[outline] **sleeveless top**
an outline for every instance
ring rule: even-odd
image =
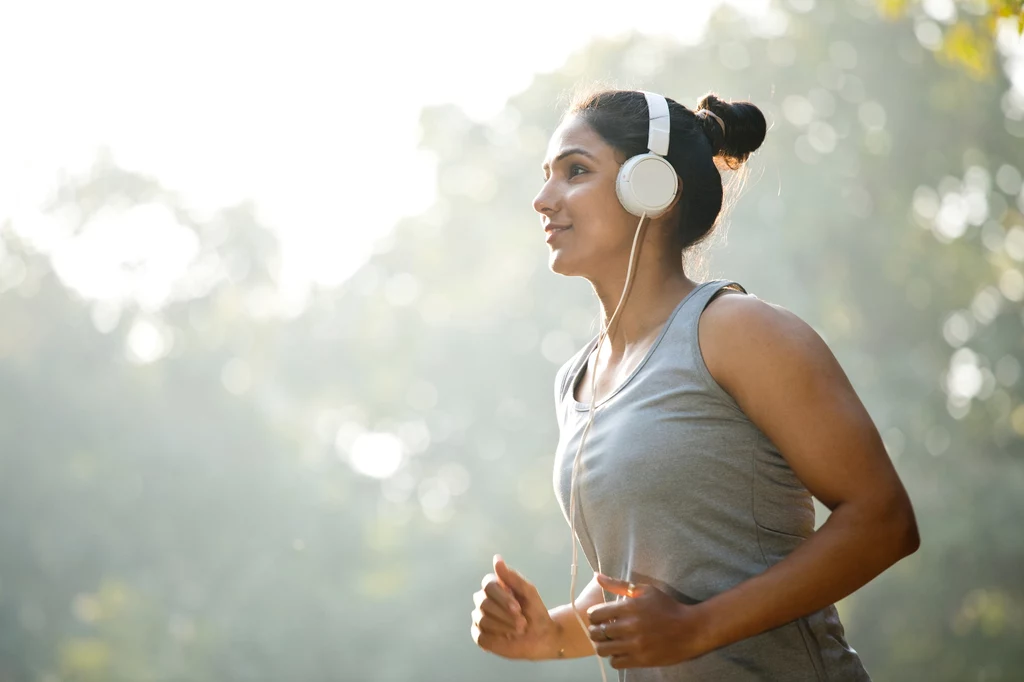
[[[762,572],[785,557],[814,532],[815,513],[811,496],[777,449],[710,374],[698,346],[698,320],[713,296],[725,286],[747,292],[735,282],[717,280],[700,284],[677,305],[647,353],[625,381],[600,401],[582,453],[577,482],[576,536],[591,567],[611,577],[654,585],[683,603],[697,604]],[[863,681],[870,680],[856,652],[847,644],[837,610],[832,606],[675,666],[619,670],[619,682]],[[555,400],[559,431],[553,478],[555,493],[568,522],[571,472],[590,405],[574,400],[575,389],[597,340],[597,336],[558,369],[555,382]]]

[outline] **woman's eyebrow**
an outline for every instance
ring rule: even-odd
[[[575,147],[564,150],[557,155],[553,163],[557,163],[564,158],[573,154],[579,154],[587,157],[596,162],[596,157],[586,150],[578,147]],[[541,165],[541,170],[548,170],[550,165],[546,162]]]

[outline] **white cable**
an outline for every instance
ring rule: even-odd
[[[581,435],[579,447],[574,460],[570,483],[570,524],[572,536],[572,558],[570,592],[570,602],[571,608],[582,630],[587,633],[586,625],[575,606],[575,583],[578,563],[577,540],[575,529],[575,501],[576,489],[575,482],[585,440],[592,424],[595,413],[596,394],[599,354],[606,334],[610,331],[631,287],[634,271],[634,262],[641,229],[647,213],[642,213],[633,241],[627,271],[626,280],[620,300],[606,326],[602,325],[595,350],[592,387],[588,421]],[[608,682],[602,659],[598,657],[603,682]]]

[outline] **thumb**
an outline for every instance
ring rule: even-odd
[[[495,554],[493,558],[493,566],[494,572],[500,582],[518,601],[522,602],[524,597],[523,582],[522,576],[508,566],[500,554]]]
[[[519,594],[522,593],[525,581],[522,575],[509,567],[500,554],[495,554],[493,560],[493,566],[495,574],[504,585]]]
[[[509,567],[499,555],[494,556],[494,568],[496,576],[506,587],[510,589],[523,608],[524,613],[530,613],[538,608],[540,603],[539,594],[536,589],[521,573]]]
[[[644,592],[645,585],[637,585],[628,581],[612,578],[601,573],[596,573],[597,582],[605,589],[617,595],[627,597],[635,597],[639,596]]]
[[[493,556],[493,569],[495,574],[501,583],[506,587],[511,587],[512,576],[511,575],[511,571],[499,553]]]

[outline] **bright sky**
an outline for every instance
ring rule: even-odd
[[[535,73],[556,70],[569,55],[595,38],[636,30],[691,42],[697,39],[716,0],[631,3],[596,1],[587,4],[531,0],[496,7],[469,0],[350,3],[203,1],[159,3],[122,0],[5,2],[0,20],[0,223],[7,219],[41,249],[59,252],[58,272],[90,297],[103,298],[120,286],[111,274],[119,261],[141,254],[164,281],[188,263],[194,243],[181,237],[168,213],[151,206],[132,216],[104,215],[92,241],[62,242],[67,218],[42,216],[39,205],[52,192],[61,171],[80,172],[90,167],[100,147],[108,148],[119,165],[154,176],[201,214],[243,199],[254,199],[262,219],[280,234],[285,252],[285,282],[300,287],[309,277],[326,284],[339,283],[365,261],[374,238],[386,232],[400,216],[421,212],[434,199],[434,160],[417,151],[419,110],[422,106],[452,101],[480,121],[497,114],[508,97],[525,89]],[[762,11],[767,0],[736,0],[729,3],[753,12]],[[159,301],[161,287],[154,284],[151,299]]]

